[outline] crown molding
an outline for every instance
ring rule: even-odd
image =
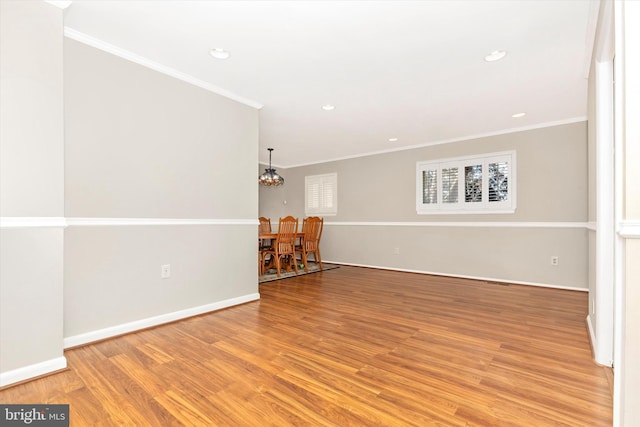
[[[540,123],[532,125],[515,128],[509,128],[497,131],[469,135],[448,139],[401,147],[358,154],[336,158],[314,162],[305,163],[290,165],[283,165],[277,166],[284,169],[307,166],[357,158],[410,150],[433,146],[466,141],[483,138],[539,129],[588,121],[587,116],[580,116],[562,120],[549,122]]]
[[[72,3],[72,1],[62,0],[44,0],[45,2],[50,4],[63,10],[69,7]]]
[[[93,37],[69,27],[64,26],[64,36],[68,38],[93,47],[161,73],[204,89],[219,95],[259,110],[263,107],[263,104],[257,102],[240,96],[234,93],[201,80],[195,77],[159,63],[101,40]]]

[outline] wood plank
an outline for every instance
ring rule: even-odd
[[[606,426],[612,424],[612,371],[593,363],[585,321],[588,301],[586,293],[353,267],[342,268],[260,285],[261,300],[65,351],[69,368],[59,373],[0,390],[2,403],[69,403],[73,425],[239,426],[331,425],[508,426]]]

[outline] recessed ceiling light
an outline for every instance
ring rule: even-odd
[[[229,51],[227,51],[221,48],[214,48],[209,51],[210,55],[213,57],[217,59],[227,59],[231,56],[230,55]]]
[[[519,112],[521,113],[516,113],[511,116],[514,118],[520,118],[525,116],[527,114],[523,112]]]
[[[496,50],[485,56],[485,61],[490,62],[498,61],[499,60],[505,57],[507,52],[503,50]]]
[[[398,138],[394,137],[390,138],[387,140],[390,142],[397,142],[398,140]]]
[[[326,111],[330,111],[335,109],[335,106],[330,104],[326,104],[322,106],[322,109]]]

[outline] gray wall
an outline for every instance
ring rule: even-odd
[[[69,345],[103,337],[103,329],[119,330],[125,324],[134,323],[178,312],[187,312],[191,309],[245,297],[255,297],[258,291],[255,246],[256,226],[238,225],[170,225],[152,226],[135,226],[69,227],[66,232],[65,261],[64,332]],[[160,279],[160,266],[164,264],[171,264],[171,278]]]
[[[0,217],[48,217],[63,216],[64,190],[63,150],[62,57],[62,11],[55,7],[34,2],[2,1],[1,56],[0,66],[2,71],[1,92],[1,119],[2,155],[0,159]]]
[[[67,339],[123,324],[244,297],[258,296],[255,244],[257,229],[258,195],[255,171],[258,154],[258,111],[249,107],[70,39],[65,39],[65,194],[65,209],[71,225],[66,231],[65,256],[64,334]],[[182,225],[116,225],[121,218],[141,218],[156,221],[180,219],[186,222]],[[171,278],[160,279],[160,266],[171,264]],[[95,226],[95,218],[107,218],[107,226]],[[90,226],[77,225],[77,218],[86,219]],[[213,224],[197,224],[200,218]]]
[[[285,176],[285,182],[282,186],[276,187],[271,187],[259,186],[259,212],[268,214],[271,218],[272,226],[276,226],[278,218],[287,216],[290,211],[287,205],[286,195],[289,187],[289,181]],[[259,164],[258,171],[256,177],[260,176],[269,165]],[[285,169],[276,168],[276,170],[279,174]]]
[[[202,218],[255,218],[257,207],[257,188],[255,166],[257,161],[258,111],[252,108],[70,39],[65,39],[65,176],[65,208],[67,217]]]
[[[588,236],[584,225],[587,219],[587,122],[570,124],[488,137],[391,153],[279,170],[286,180],[282,189],[261,189],[260,214],[275,219],[285,213],[304,217],[304,176],[333,172],[338,172],[338,215],[325,218],[326,224],[322,242],[323,260],[371,266],[583,289],[587,289],[587,262]],[[515,214],[461,215],[417,215],[415,209],[415,173],[417,161],[490,153],[515,149],[517,157],[517,208]],[[550,256],[560,256],[560,265],[550,266]],[[441,222],[455,222],[466,226],[441,226]],[[432,224],[411,225],[410,222],[428,222]],[[362,222],[376,222],[370,226]]]
[[[0,162],[0,214],[3,219],[0,237],[0,385],[22,379],[25,370],[30,371],[26,375],[37,375],[66,366],[63,355],[62,337],[63,251],[63,227],[42,227],[42,222],[33,218],[63,217],[63,155],[64,151],[63,124],[62,10],[43,2],[25,2],[1,1],[0,6]],[[21,221],[21,227],[7,225],[8,219]]]

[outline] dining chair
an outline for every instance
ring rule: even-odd
[[[265,269],[267,265],[266,260],[267,255],[269,250],[272,249],[272,244],[271,239],[264,239],[258,238],[258,263],[259,275],[264,274]],[[259,235],[269,234],[272,233],[271,224],[270,218],[263,217],[259,217]]]
[[[268,234],[272,232],[271,223],[270,218],[263,217],[259,217],[259,234]]]
[[[313,253],[314,260],[319,266],[320,270],[322,270],[322,262],[320,252],[320,246],[319,244],[323,228],[323,218],[317,217],[308,217],[303,220],[303,236],[299,246],[297,246],[296,250],[301,253],[301,256],[305,272],[308,272],[308,267],[309,255]]]
[[[292,265],[297,275],[298,271],[295,254],[295,244],[297,235],[298,223],[298,219],[291,216],[289,216],[279,219],[279,225],[274,245],[271,249],[266,251],[265,256],[270,254],[275,262],[277,276],[281,277],[281,269],[287,265]],[[288,260],[288,264],[285,262]],[[262,267],[264,269],[264,263]]]

